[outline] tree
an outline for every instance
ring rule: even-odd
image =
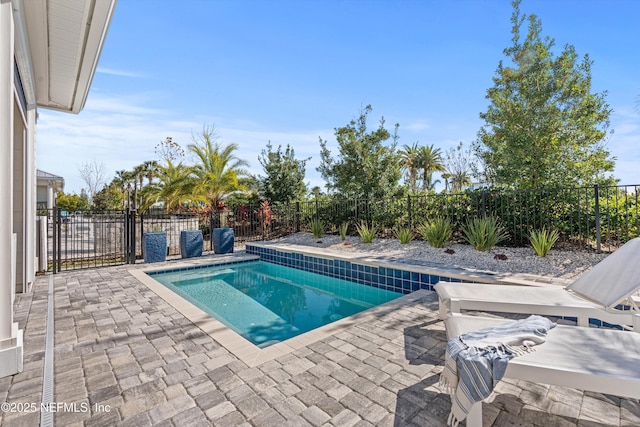
[[[84,195],[70,194],[66,194],[61,192],[56,195],[56,207],[66,211],[71,212],[86,210],[90,209],[90,204],[86,194]]]
[[[181,163],[174,165],[170,159],[166,159],[164,165],[157,165],[157,170],[156,175],[157,181],[145,187],[142,193],[143,202],[141,206],[141,210],[146,210],[154,204],[159,202],[163,202],[167,212],[173,212],[179,210],[182,205],[193,202],[192,191],[194,184],[192,174],[192,168],[188,167]]]
[[[157,174],[158,168],[158,162],[154,161],[145,161],[139,166],[140,170],[140,174],[147,179],[147,185],[151,185],[154,178]],[[142,189],[142,183],[141,186]]]
[[[94,195],[93,202],[93,208],[98,211],[104,211],[122,209],[123,203],[123,194],[120,190],[116,184],[111,184],[103,187],[99,192]]]
[[[418,192],[417,179],[417,175],[419,167],[418,157],[419,159],[419,148],[417,142],[410,146],[404,144],[403,148],[399,152],[401,168],[405,170],[406,174],[406,178],[409,184],[410,190],[414,194]]]
[[[193,137],[194,143],[187,147],[196,156],[197,161],[193,168],[193,173],[196,179],[193,188],[193,197],[215,208],[227,195],[233,192],[246,189],[241,179],[250,176],[243,167],[248,166],[247,162],[235,156],[234,153],[238,148],[237,144],[232,143],[225,146],[219,144],[214,127],[204,127],[201,134]]]
[[[171,160],[173,162],[177,161],[181,161],[184,157],[185,153],[183,149],[178,142],[173,141],[172,137],[168,137],[163,141],[162,141],[155,146],[155,154],[159,157],[161,161]]]
[[[432,191],[436,183],[433,180],[433,172],[442,172],[445,170],[442,162],[441,150],[432,146],[421,146],[418,151],[417,156],[417,167],[422,170],[423,174],[422,176],[423,188],[424,191]]]
[[[544,186],[588,185],[605,180],[606,174],[613,171],[614,160],[604,146],[611,110],[605,100],[606,93],[591,93],[591,61],[586,54],[580,63],[574,46],[566,45],[558,57],[554,58],[551,50],[555,42],[548,37],[542,38],[540,20],[534,15],[521,15],[519,8],[520,0],[514,0],[513,4],[512,25],[512,46],[503,51],[510,64],[500,61],[493,80],[494,86],[488,90],[486,97],[491,101],[487,111],[479,114],[486,124],[480,129],[474,148],[486,167],[486,173],[496,185],[518,188],[536,188]],[[528,18],[528,32],[524,41],[520,40],[521,26]]]
[[[295,151],[288,144],[283,154],[281,146],[278,146],[277,150],[273,151],[270,141],[267,145],[266,150],[262,150],[259,161],[263,168],[265,176],[260,178],[262,192],[265,198],[273,203],[288,203],[295,200],[299,200],[303,198],[307,191],[307,185],[304,183],[306,162],[311,158],[300,160],[295,159]]]
[[[134,182],[134,178],[133,173],[125,170],[116,171],[116,176],[112,181],[110,185],[114,186],[120,190],[122,194],[122,209],[124,209],[131,205],[131,194]]]
[[[471,176],[477,174],[477,165],[471,149],[465,149],[461,141],[455,148],[450,148],[445,154],[443,163],[445,171],[442,175],[446,180],[447,191],[458,192],[463,190],[467,187],[472,184],[471,180]]]
[[[354,119],[344,127],[336,128],[334,133],[338,142],[340,154],[337,160],[332,158],[326,142],[320,138],[321,152],[321,164],[317,169],[327,182],[327,188],[331,191],[335,191],[348,198],[383,198],[392,194],[397,190],[401,172],[398,156],[395,150],[398,138],[397,132],[399,125],[395,124],[395,131],[393,135],[384,127],[384,118],[381,119],[377,129],[367,133],[367,116],[372,110],[370,104],[362,110],[358,119]],[[393,139],[390,145],[383,145],[388,139]]]
[[[103,162],[98,163],[95,159],[92,162],[88,161],[78,167],[78,170],[82,179],[87,186],[87,190],[90,204],[92,201],[94,196],[106,183],[107,176],[105,166]]]
[[[314,196],[312,197],[317,200],[318,199],[322,196],[322,191],[320,187],[319,186],[315,186],[310,190],[310,194]]]

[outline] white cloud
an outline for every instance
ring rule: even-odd
[[[426,130],[431,128],[431,126],[428,122],[428,121],[424,119],[422,119],[418,120],[412,121],[407,124],[405,124],[401,123],[401,129],[405,129],[413,131],[417,131],[417,132]]]
[[[640,183],[640,174],[638,168],[638,164],[640,164],[640,115],[629,107],[620,107],[615,109],[611,116],[611,127],[614,132],[607,144],[607,148],[616,159],[614,176],[619,179],[621,184],[636,184]]]
[[[125,77],[140,78],[145,78],[145,76],[141,74],[125,71],[108,68],[100,67],[98,67],[96,71],[98,73]]]
[[[319,151],[318,136],[331,141],[333,130],[313,130],[291,133],[280,130],[269,130],[247,120],[227,120],[217,117],[215,121],[188,120],[180,117],[173,111],[143,107],[151,102],[148,96],[105,96],[92,93],[92,100],[81,114],[77,115],[41,110],[38,125],[37,165],[40,169],[65,177],[65,192],[80,192],[84,185],[78,172],[78,166],[90,161],[104,162],[109,181],[117,170],[130,169],[147,160],[156,159],[155,146],[169,136],[185,148],[202,129],[203,124],[230,123],[232,126],[216,126],[221,143],[238,143],[237,156],[250,163],[249,171],[253,174],[262,174],[262,168],[257,158],[270,140],[274,146],[291,144],[298,159],[313,157],[307,164],[307,180],[313,185],[324,185],[315,169],[319,164]]]

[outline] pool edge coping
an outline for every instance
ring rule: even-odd
[[[378,310],[383,310],[412,302],[433,291],[424,289],[414,291],[395,299],[315,329],[282,342],[263,348],[258,347],[222,323],[154,279],[148,273],[172,270],[196,268],[213,265],[248,261],[261,259],[260,255],[243,252],[215,259],[192,258],[188,260],[175,260],[169,268],[165,262],[160,266],[128,270],[134,277],[211,337],[232,354],[250,367],[254,367],[280,356],[287,354],[330,336],[366,319],[377,316]],[[248,242],[247,245],[269,248],[284,252],[297,253],[337,260],[343,260],[366,265],[379,266],[450,277],[468,281],[475,281],[491,284],[514,284],[528,286],[559,286],[554,284],[501,274],[466,270],[450,266],[414,264],[385,259],[358,252],[338,254],[318,248],[301,245],[285,244],[274,242]],[[221,357],[217,363],[207,365],[213,369],[229,362],[227,358]]]

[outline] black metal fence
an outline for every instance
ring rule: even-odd
[[[338,227],[345,222],[350,224],[350,233],[354,233],[355,224],[365,220],[376,225],[382,237],[390,237],[396,227],[406,227],[415,229],[426,220],[440,216],[449,217],[454,227],[454,238],[461,240],[461,228],[470,218],[492,216],[498,218],[509,234],[509,240],[503,244],[515,246],[529,245],[529,232],[543,227],[557,229],[562,237],[557,245],[567,248],[591,248],[597,251],[612,251],[627,241],[639,235],[640,223],[639,185],[600,187],[596,185],[582,188],[562,188],[514,191],[482,189],[453,194],[440,193],[417,196],[409,196],[384,200],[334,200],[303,202],[298,209],[301,222],[298,227],[307,230],[310,219],[319,219],[329,231],[337,232]]]
[[[62,270],[86,268],[121,264],[126,262],[127,246],[126,234],[128,217],[126,211],[107,211],[103,212],[81,211],[70,213],[57,208],[49,209],[42,209],[38,210],[38,216],[46,222],[46,230],[41,235],[38,247],[44,246],[46,249],[48,269],[57,272]]]
[[[483,189],[454,194],[433,194],[378,200],[331,199],[307,201],[281,205],[262,204],[227,207],[220,211],[167,214],[160,211],[148,211],[141,214],[134,211],[119,211],[101,212],[87,211],[67,213],[57,208],[50,210],[40,210],[39,214],[47,217],[47,239],[49,268],[55,271],[131,263],[142,257],[141,243],[143,232],[162,231],[167,233],[168,255],[180,255],[180,232],[184,230],[203,230],[205,252],[212,250],[211,228],[228,227],[234,230],[236,247],[242,247],[247,241],[268,240],[300,231],[309,231],[311,220],[321,220],[327,233],[336,233],[340,224],[349,223],[349,234],[356,234],[355,225],[363,221],[375,224],[381,237],[391,237],[395,227],[407,227],[415,229],[426,220],[439,216],[447,216],[454,226],[454,239],[461,240],[461,228],[469,218],[492,216],[497,217],[509,233],[507,245],[520,246],[528,245],[529,231],[544,227],[557,229],[562,237],[556,246],[568,248],[590,248],[600,252],[614,250],[627,241],[639,235],[640,223],[639,184],[626,186],[547,189],[524,191],[511,191]]]
[[[235,247],[243,247],[246,241],[266,240],[296,232],[295,221],[291,219],[286,206],[273,209],[267,205],[244,205],[213,212],[188,212],[176,214],[167,214],[161,211],[148,211],[141,213],[126,210],[112,211],[86,211],[66,212],[58,208],[38,210],[38,215],[46,221],[46,230],[42,235],[40,245],[46,245],[48,269],[55,273],[60,271],[132,263],[137,259],[142,258],[142,233],[153,231],[164,231],[167,236],[167,256],[180,255],[180,232],[186,230],[201,230],[203,234],[205,251],[212,251],[211,228],[226,227],[234,229]]]

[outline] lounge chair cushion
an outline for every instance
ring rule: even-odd
[[[632,294],[640,289],[640,238],[635,238],[626,243],[571,284],[566,288],[586,298],[601,304],[608,308],[612,308],[624,301]]]

